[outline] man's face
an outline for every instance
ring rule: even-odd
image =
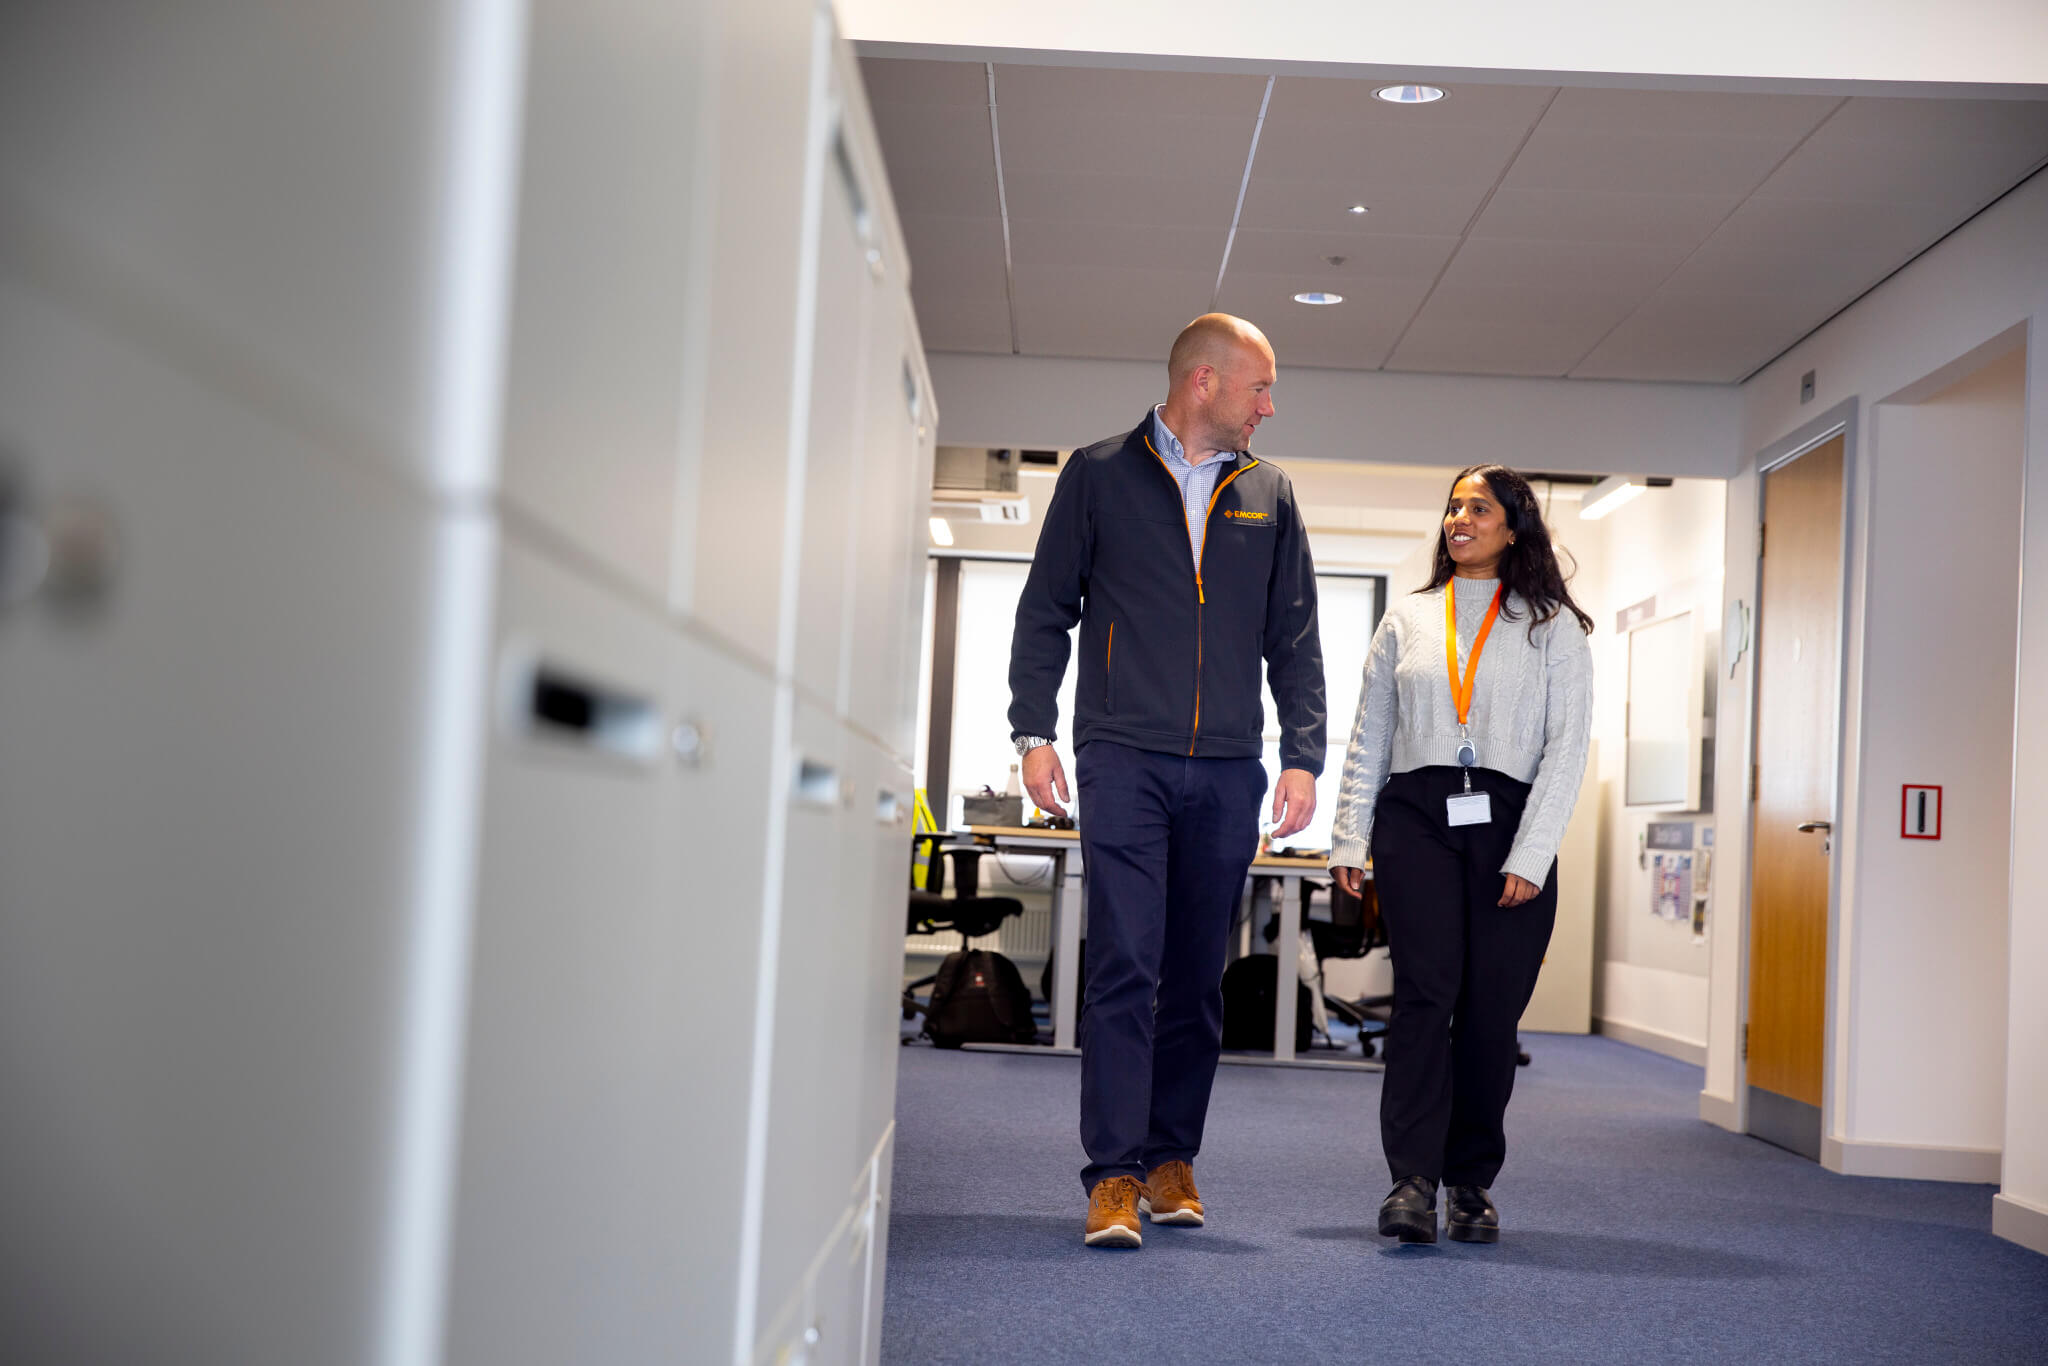
[[[1204,415],[1215,449],[1234,451],[1248,449],[1258,423],[1277,412],[1270,393],[1276,378],[1276,362],[1270,347],[1258,344],[1242,344],[1232,347],[1219,366],[1211,369]]]

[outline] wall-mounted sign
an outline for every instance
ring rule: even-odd
[[[1941,826],[1942,786],[1906,785],[1903,789],[1902,814],[1902,834],[1903,838],[1937,840],[1941,838]]]
[[[1617,614],[1617,634],[1624,634],[1638,626],[1653,619],[1656,614],[1656,600],[1654,596],[1620,610]]]

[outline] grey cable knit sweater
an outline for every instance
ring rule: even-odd
[[[1530,631],[1531,610],[1518,595],[1507,600],[1520,619],[1497,621],[1480,656],[1469,723],[1479,765],[1533,785],[1509,856],[1501,869],[1542,887],[1571,817],[1586,761],[1591,725],[1592,656],[1586,635],[1567,610]],[[1373,639],[1341,783],[1329,866],[1362,868],[1368,859],[1376,799],[1390,775],[1436,765],[1456,765],[1460,736],[1445,657],[1443,589],[1400,596],[1389,606]],[[1472,647],[1498,583],[1493,580],[1459,579],[1456,596],[1460,671],[1469,666]]]

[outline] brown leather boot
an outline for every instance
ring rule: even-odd
[[[1142,1242],[1137,1209],[1144,1190],[1137,1178],[1125,1175],[1104,1178],[1091,1191],[1084,1241],[1089,1246],[1117,1248],[1139,1248]]]
[[[1174,1159],[1149,1172],[1138,1207],[1154,1224],[1204,1225],[1204,1208],[1192,1177],[1191,1164]]]

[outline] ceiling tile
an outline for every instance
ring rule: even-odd
[[[1288,274],[1307,281],[1340,280],[1360,276],[1434,280],[1455,249],[1459,239],[1454,236],[1365,235],[1335,231],[1312,232],[1246,228],[1241,224],[1231,248],[1229,272]],[[1327,258],[1343,257],[1341,264],[1332,267]]]
[[[1270,120],[1261,134],[1254,170],[1283,179],[1318,181],[1348,202],[1368,202],[1396,187],[1477,185],[1489,187],[1498,181],[1522,142],[1526,129],[1465,127],[1365,128],[1333,123],[1273,126]]]
[[[869,57],[861,57],[860,66],[869,104],[875,107],[894,104],[965,107],[987,105],[986,67],[981,61],[938,61]]]
[[[2048,143],[1986,142],[1941,142],[1925,140],[1866,139],[1832,136],[1825,130],[1791,156],[1757,191],[1759,197],[1851,200],[1869,203],[1940,203],[1954,206],[1958,221],[2013,186],[2048,153]]]
[[[1384,187],[1384,194],[1366,196],[1320,180],[1289,180],[1266,174],[1256,164],[1246,192],[1239,227],[1337,233],[1362,239],[1383,234],[1406,236],[1459,236],[1485,199],[1489,184],[1476,182],[1464,185]],[[1359,201],[1368,204],[1369,214],[1352,216],[1346,209]]]
[[[1718,249],[1794,251],[1823,256],[1838,252],[1871,252],[1889,255],[1895,265],[1917,253],[1957,224],[1962,216],[1951,203],[1875,205],[1863,202],[1819,199],[1777,199],[1758,196],[1743,203],[1712,235]]]
[[[895,104],[875,107],[876,129],[891,173],[903,169],[983,172],[993,185],[993,144],[985,107],[978,106],[965,110],[950,110],[931,105]]]
[[[1656,134],[1552,128],[1547,122],[1534,133],[1504,180],[1505,187],[1685,194],[1746,193],[1761,182],[1796,144],[1795,137],[1727,137],[1709,134]]]
[[[1851,139],[1955,143],[2018,142],[2048,148],[2048,101],[1968,100],[1936,100],[1860,97],[1851,99],[1823,129],[1823,136]]]
[[[1359,128],[1430,129],[1454,127],[1526,130],[1557,91],[1550,86],[1462,83],[1443,86],[1448,98],[1426,105],[1399,105],[1377,99],[1374,92],[1391,82],[1384,79],[1285,77],[1277,80],[1268,109],[1268,126],[1337,124]]]
[[[1237,200],[1238,178],[1178,179],[1133,173],[1119,176],[1021,171],[1004,175],[1012,222],[1028,219],[1062,219],[1106,225],[1149,228],[1212,224],[1221,232],[1227,232]]]
[[[1255,121],[1265,92],[1265,77],[1247,75],[1076,68],[998,63],[994,72],[999,110],[1073,110],[1146,115],[1161,118],[1216,116],[1243,118],[1247,128]]]
[[[1024,354],[1163,360],[1180,329],[1208,308],[1214,282],[1214,272],[1148,271],[1086,267],[1053,268],[1018,265],[1014,271],[1018,347]]]
[[[1474,287],[1535,286],[1551,291],[1571,290],[1645,296],[1685,260],[1689,250],[1682,246],[1631,246],[1618,244],[1555,242],[1500,239],[1468,240],[1446,271],[1443,283]]]
[[[1006,287],[1002,227],[999,219],[963,218],[906,213],[901,221],[914,281],[921,286],[983,298],[1004,298]]]
[[[1368,278],[1345,280],[1338,290],[1346,300],[1335,307],[1297,304],[1291,296],[1305,287],[1296,276],[1232,271],[1217,301],[1218,309],[1247,318],[1265,331],[1274,346],[1283,377],[1289,367],[1376,369],[1429,290],[1429,281]]]
[[[1166,116],[1143,112],[1122,113],[1107,119],[1098,111],[1065,108],[1018,110],[999,105],[1002,162],[1005,177],[1018,172],[1039,171],[1120,176],[1131,173],[1228,181],[1233,193],[1240,182],[1256,121],[1254,117],[1193,114]]]
[[[1613,331],[1571,372],[1578,378],[1736,382],[1791,344],[1834,310],[1827,305],[1807,299],[1760,293],[1723,293],[1711,295],[1660,294]]]
[[[923,344],[930,350],[1003,354],[1012,353],[1006,301],[959,298],[936,292],[913,275],[912,298]]]
[[[1543,130],[1558,132],[1623,133],[1637,136],[1708,135],[1733,138],[1761,138],[1779,141],[1788,147],[1814,129],[1841,102],[1838,96],[1629,90],[1623,89],[1568,88],[1561,90],[1543,118]]]
[[[1494,238],[1652,246],[1671,245],[1691,248],[1702,241],[1742,201],[1740,193],[1690,194],[1513,188],[1504,186],[1496,192],[1472,230],[1473,239]]]
[[[1599,338],[1603,329],[1597,323],[1539,326],[1523,320],[1474,321],[1432,317],[1428,307],[1407,332],[1384,368],[1392,371],[1485,374],[1555,377],[1564,375]]]
[[[1227,220],[1207,226],[1158,226],[1139,233],[1104,233],[1098,223],[1053,218],[1031,219],[1012,217],[1012,259],[1016,264],[1055,267],[1079,265],[1118,269],[1206,271],[1212,280],[1221,264],[1228,231]]]

